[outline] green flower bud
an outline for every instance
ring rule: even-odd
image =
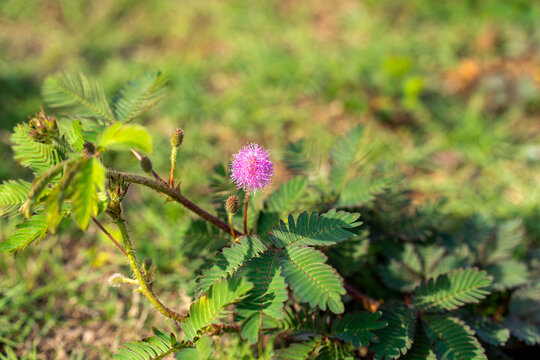
[[[150,159],[147,157],[145,156],[141,158],[140,163],[141,167],[144,172],[149,173],[152,171],[152,163]]]
[[[226,202],[226,210],[229,214],[233,215],[236,214],[239,208],[239,201],[237,197],[238,196],[232,195],[234,196],[229,196],[229,197]]]
[[[37,114],[30,120],[28,124],[30,129],[30,136],[36,141],[41,143],[50,144],[53,138],[59,136],[59,133],[55,117],[46,115],[42,109],[41,112]]]
[[[129,284],[134,285],[138,283],[135,280],[128,278],[121,274],[117,273],[109,277],[108,282],[110,286],[114,287],[118,287],[121,285],[125,284]]]
[[[175,129],[171,137],[171,146],[174,147],[178,147],[182,144],[184,136],[184,133],[182,129],[176,128],[178,129]]]

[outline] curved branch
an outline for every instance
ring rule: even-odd
[[[211,223],[227,233],[230,233],[230,225],[204,210],[189,200],[178,191],[168,186],[168,184],[142,176],[110,170],[109,169],[107,175],[109,178],[120,177],[129,183],[133,183],[148,187],[168,196],[181,204],[207,221]],[[243,236],[244,234],[238,230],[234,230],[236,237]]]

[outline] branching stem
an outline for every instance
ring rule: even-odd
[[[138,184],[150,188],[166,195],[178,202],[207,221],[219,228],[228,233],[230,232],[230,225],[204,210],[189,200],[178,191],[169,187],[168,184],[142,176],[109,170],[107,176],[111,178],[116,177],[122,177],[126,182]],[[234,230],[236,237],[243,236],[244,234],[238,230]]]
[[[133,246],[124,220],[120,217],[115,220],[122,235],[124,243],[127,259],[128,257],[129,264],[138,282],[140,291],[160,313],[169,318],[179,322],[183,322],[187,316],[178,313],[170,309],[163,305],[154,293],[151,287],[144,276],[136,258]]]

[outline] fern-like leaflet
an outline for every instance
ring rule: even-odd
[[[210,325],[218,322],[221,318],[227,314],[226,307],[231,304],[237,302],[243,298],[248,291],[252,289],[254,285],[237,277],[230,279],[222,279],[212,285],[207,294],[196,300],[190,307],[189,316],[181,325],[184,331],[186,339],[191,341],[198,336],[199,332]]]
[[[453,310],[467,303],[475,303],[486,297],[489,293],[488,289],[491,284],[492,280],[485,271],[481,271],[475,268],[469,268],[465,269],[458,269],[438,277],[429,279],[428,282],[423,284],[416,290],[412,300],[415,307],[422,311],[432,311]]]
[[[280,226],[270,234],[271,241],[279,248],[294,245],[304,245],[302,246],[315,245],[324,246],[333,245],[355,236],[355,234],[348,230],[358,226],[362,223],[357,221],[360,215],[356,213],[350,213],[333,209],[328,212],[320,215],[315,212],[310,215],[306,212],[301,213],[295,222],[294,217],[289,215],[288,220],[288,224],[280,220]]]
[[[299,246],[288,246],[283,251],[280,261],[283,275],[293,291],[303,302],[307,302],[312,306],[317,306],[323,310],[329,309],[335,313],[342,313],[344,310],[344,306],[341,300],[341,295],[345,294],[342,278],[334,269],[325,263],[327,257],[321,252],[311,247]]]
[[[154,335],[143,339],[137,342],[130,342],[125,344],[113,357],[114,359],[123,360],[154,360],[163,359],[167,356],[189,346],[186,344],[177,342],[173,334],[168,334],[155,328],[153,328]]]

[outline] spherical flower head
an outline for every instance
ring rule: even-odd
[[[268,151],[256,144],[248,144],[241,149],[238,153],[233,156],[233,160],[231,163],[231,181],[235,183],[239,189],[243,189],[247,192],[255,192],[263,189],[271,184],[271,178],[274,174],[274,166],[273,162],[269,160],[269,155]]]

